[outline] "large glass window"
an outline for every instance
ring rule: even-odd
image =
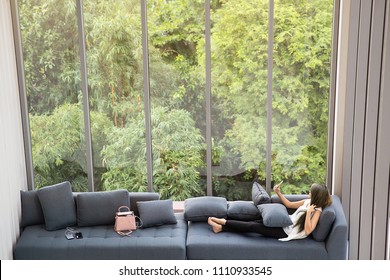
[[[71,181],[73,186],[76,191],[86,190],[87,179],[82,101],[80,87],[80,65],[77,18],[76,13],[76,4],[74,0],[59,1],[51,0],[34,1],[22,0],[19,4],[19,9],[27,93],[31,132],[32,151],[35,183],[36,188],[66,180]]]
[[[311,184],[315,182],[325,183],[326,175],[326,160],[328,121],[328,97],[330,85],[330,73],[333,8],[333,0],[317,0],[303,1],[285,0],[275,2],[272,86],[273,84],[272,99],[272,181],[277,182],[284,180],[284,191],[299,193],[308,192]]]
[[[204,1],[195,1],[191,0],[179,1],[151,0],[148,2],[148,10],[149,58],[152,141],[153,165],[153,181],[154,191],[158,191],[163,198],[169,198],[180,200],[194,196],[205,195],[206,188],[205,137],[206,118],[205,113],[205,82],[203,49],[205,21],[204,12]]]
[[[211,187],[213,195],[223,196],[229,199],[249,199],[253,179],[265,185],[266,181],[286,181],[285,192],[300,193],[307,191],[312,182],[325,182],[326,166],[328,107],[333,9],[333,0],[312,0],[304,1],[282,0],[227,0],[211,1],[210,11],[205,11],[205,0],[132,0],[82,1],[84,26],[78,25],[76,0],[20,0],[19,6],[31,132],[35,186],[40,187],[68,179],[77,191],[89,190],[87,177],[93,176],[94,190],[109,190],[125,188],[131,191],[158,191],[163,198],[182,200],[189,197],[206,195]],[[89,99],[89,112],[85,109],[81,87],[79,36],[80,30],[84,31]],[[88,163],[83,115],[90,115],[93,162]],[[207,110],[207,73],[211,73],[211,115]],[[267,126],[272,125],[272,143],[267,143]],[[210,12],[211,22],[209,39],[206,24],[206,16]],[[273,45],[269,40],[269,23],[273,24]],[[147,45],[143,44],[143,21],[146,25]],[[267,179],[266,168],[272,164],[272,176]],[[150,132],[144,122],[148,115],[151,121]],[[272,81],[272,103],[269,103],[269,86]],[[273,67],[269,67],[269,51],[271,47]],[[147,156],[149,139],[151,144],[151,160]],[[93,174],[86,168],[88,164],[93,164]],[[143,55],[148,49],[147,66]],[[211,147],[211,163],[207,165],[209,153]],[[208,38],[211,42],[209,50],[205,45]],[[146,13],[142,13],[142,6],[146,2]],[[211,139],[207,139],[207,131],[211,131]],[[266,161],[271,152],[271,162]],[[270,13],[270,2],[274,8]]]
[[[146,159],[145,154],[145,127],[144,114],[143,81],[141,12],[139,0],[117,0],[113,1],[84,1],[83,13],[85,25],[86,50],[90,104],[91,132],[93,147],[94,190],[111,190],[125,188],[131,191],[147,191]]]
[[[269,1],[259,0],[238,0],[234,1],[222,1],[217,5],[212,6],[211,51],[212,95],[212,158],[213,194],[224,196],[231,200],[238,199],[244,199],[251,200],[251,189],[253,180],[259,177],[260,182],[265,185],[265,166],[266,162],[267,98],[268,5]]]

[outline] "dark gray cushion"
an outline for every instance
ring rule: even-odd
[[[264,204],[258,205],[258,208],[262,217],[263,223],[265,226],[272,227],[285,227],[293,224],[292,223],[292,222],[287,211],[287,209],[284,205],[276,203],[272,203],[268,204]]]
[[[271,202],[271,199],[269,195],[265,190],[259,183],[255,182],[254,181],[252,188],[252,200],[253,202],[256,206],[262,204]]]
[[[116,212],[117,212],[119,207],[124,206],[130,207],[129,192],[126,190],[114,190],[112,191],[90,192],[85,193],[81,193],[77,195],[77,222],[78,226],[86,226],[109,225],[114,224]]]
[[[140,201],[145,201],[158,200],[160,199],[160,195],[158,193],[152,192],[129,192],[130,200],[130,207],[131,211],[133,211],[135,215],[139,216],[139,214],[137,206],[137,202]]]
[[[47,230],[55,230],[65,228],[68,226],[72,226],[77,223],[76,210],[74,199],[72,193],[72,189],[70,183],[66,181],[61,183],[50,186],[44,187],[38,190],[38,195],[44,216],[45,222],[45,226]]]
[[[256,220],[260,218],[260,213],[256,206],[251,202],[247,201],[233,201],[228,204],[228,206],[227,215],[229,219],[239,220],[246,221],[251,221]]]
[[[142,222],[142,228],[146,228],[154,226],[159,226],[167,224],[176,224],[177,222],[173,209],[173,204],[172,200],[168,199],[169,200],[140,201],[136,203],[139,211],[139,216]]]
[[[201,197],[190,198],[186,199],[184,205],[185,210],[184,214],[184,218],[188,221],[198,222],[202,222],[207,221],[209,217],[227,218],[227,202],[226,198],[220,197],[205,196]]]
[[[21,191],[20,193],[21,197],[21,201],[22,219],[21,226],[24,227],[32,225],[43,224],[45,223],[44,217],[41,205],[39,199],[37,190],[33,190],[31,191]]]
[[[331,205],[323,209],[322,214],[321,212],[320,218],[316,227],[312,234],[313,239],[317,241],[324,241],[328,235],[336,216],[335,211],[335,210],[332,204]]]

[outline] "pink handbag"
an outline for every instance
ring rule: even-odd
[[[136,221],[136,217],[140,221],[139,217],[135,216],[132,210],[131,212],[128,206],[122,206],[118,208],[118,212],[116,213],[114,229],[117,233],[123,236],[130,236],[132,232],[133,231],[140,227],[140,226]]]

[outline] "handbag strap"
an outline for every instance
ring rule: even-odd
[[[143,222],[140,217],[136,216],[135,217],[136,221],[138,219],[139,222],[136,222],[136,225],[137,229],[142,227],[143,226]]]
[[[121,209],[126,209],[126,211],[130,211],[130,208],[127,206],[121,206],[118,208],[118,212],[122,212]],[[125,212],[124,210],[123,212]]]
[[[116,231],[119,235],[124,236],[130,237],[132,233],[131,229],[130,231],[125,232],[121,231]]]

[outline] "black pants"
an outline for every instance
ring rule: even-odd
[[[223,231],[238,232],[249,232],[258,233],[267,237],[278,238],[282,238],[287,237],[287,235],[284,231],[282,227],[268,227],[264,225],[261,221],[245,221],[231,220],[227,220],[225,225],[221,226]]]

